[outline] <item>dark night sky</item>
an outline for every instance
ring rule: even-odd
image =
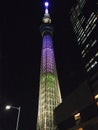
[[[1,50],[1,83],[1,90],[0,95],[1,93],[2,100],[6,101],[6,103],[11,103],[15,106],[21,106],[21,111],[20,124],[19,129],[30,130],[35,130],[37,106],[39,83],[40,66],[41,48],[42,42],[39,28],[42,22],[42,18],[44,13],[43,4],[43,0],[21,0],[17,1],[13,0],[14,1],[4,1],[1,9],[2,14],[0,20],[0,36]],[[70,92],[71,92],[76,88],[82,76],[82,67],[81,60],[78,48],[73,34],[69,16],[70,14],[70,9],[72,5],[73,1],[71,0],[59,0],[53,1],[51,0],[50,7],[50,12],[52,21],[55,31],[53,41],[54,39],[54,48],[58,74],[61,90],[63,100]],[[8,119],[10,117],[7,117],[7,121]]]

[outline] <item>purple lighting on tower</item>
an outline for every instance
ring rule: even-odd
[[[45,35],[43,38],[43,45],[42,58],[42,72],[44,73],[49,72],[53,73],[55,70],[54,56],[53,48],[52,43],[52,39],[50,35]]]

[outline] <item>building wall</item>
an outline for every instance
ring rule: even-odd
[[[54,120],[56,124],[57,125],[59,130],[82,130],[82,129],[78,129],[79,128],[83,128],[83,129],[84,130],[89,130],[89,127],[92,128],[97,126],[98,128],[98,120],[96,124],[95,123],[95,119],[98,118],[98,109],[95,101],[92,95],[88,85],[87,82],[85,82],[83,83],[74,91],[67,97],[66,98],[56,109],[55,107],[54,114]],[[74,116],[76,113],[80,113],[80,118],[76,120],[75,121]]]
[[[71,10],[71,21],[73,28],[75,34],[77,39],[77,43],[81,51],[81,57],[82,55],[84,65],[87,72],[93,73],[97,70],[96,69],[98,70],[98,46],[97,48],[98,40],[98,36],[97,38],[98,30],[98,12],[97,14],[98,8],[98,4],[97,0],[92,1],[86,0],[87,1],[83,0],[79,1],[79,0],[76,2],[78,3],[74,5]]]

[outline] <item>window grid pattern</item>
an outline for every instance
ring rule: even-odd
[[[95,67],[98,63],[98,51],[94,56],[94,57],[90,59],[90,60],[85,66],[85,67],[87,70],[88,73],[93,67],[94,69],[94,65]]]
[[[78,45],[80,46],[81,51],[81,55],[84,60],[84,65],[87,72],[92,71],[90,70],[95,70],[92,68],[96,68],[97,65],[98,67],[98,57],[96,56],[97,54],[98,49],[97,51],[97,49],[95,49],[97,45],[98,41],[97,37],[95,33],[97,33],[98,19],[98,12],[93,7],[93,10],[88,15],[87,17],[85,12],[83,12],[85,8],[86,1],[84,0],[78,0],[78,2],[75,7],[74,5],[71,10],[71,21],[75,35],[76,35]],[[96,53],[93,56],[89,53],[92,52]],[[82,7],[82,3],[83,1],[83,5]],[[78,13],[76,12],[79,11]]]

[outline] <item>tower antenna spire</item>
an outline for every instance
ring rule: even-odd
[[[48,7],[49,7],[49,2],[46,1],[44,4],[45,8],[45,11],[43,19],[43,23],[51,23],[51,20]]]
[[[50,3],[46,1],[44,4],[45,6],[45,15],[49,15],[49,9],[48,11],[49,4]]]

